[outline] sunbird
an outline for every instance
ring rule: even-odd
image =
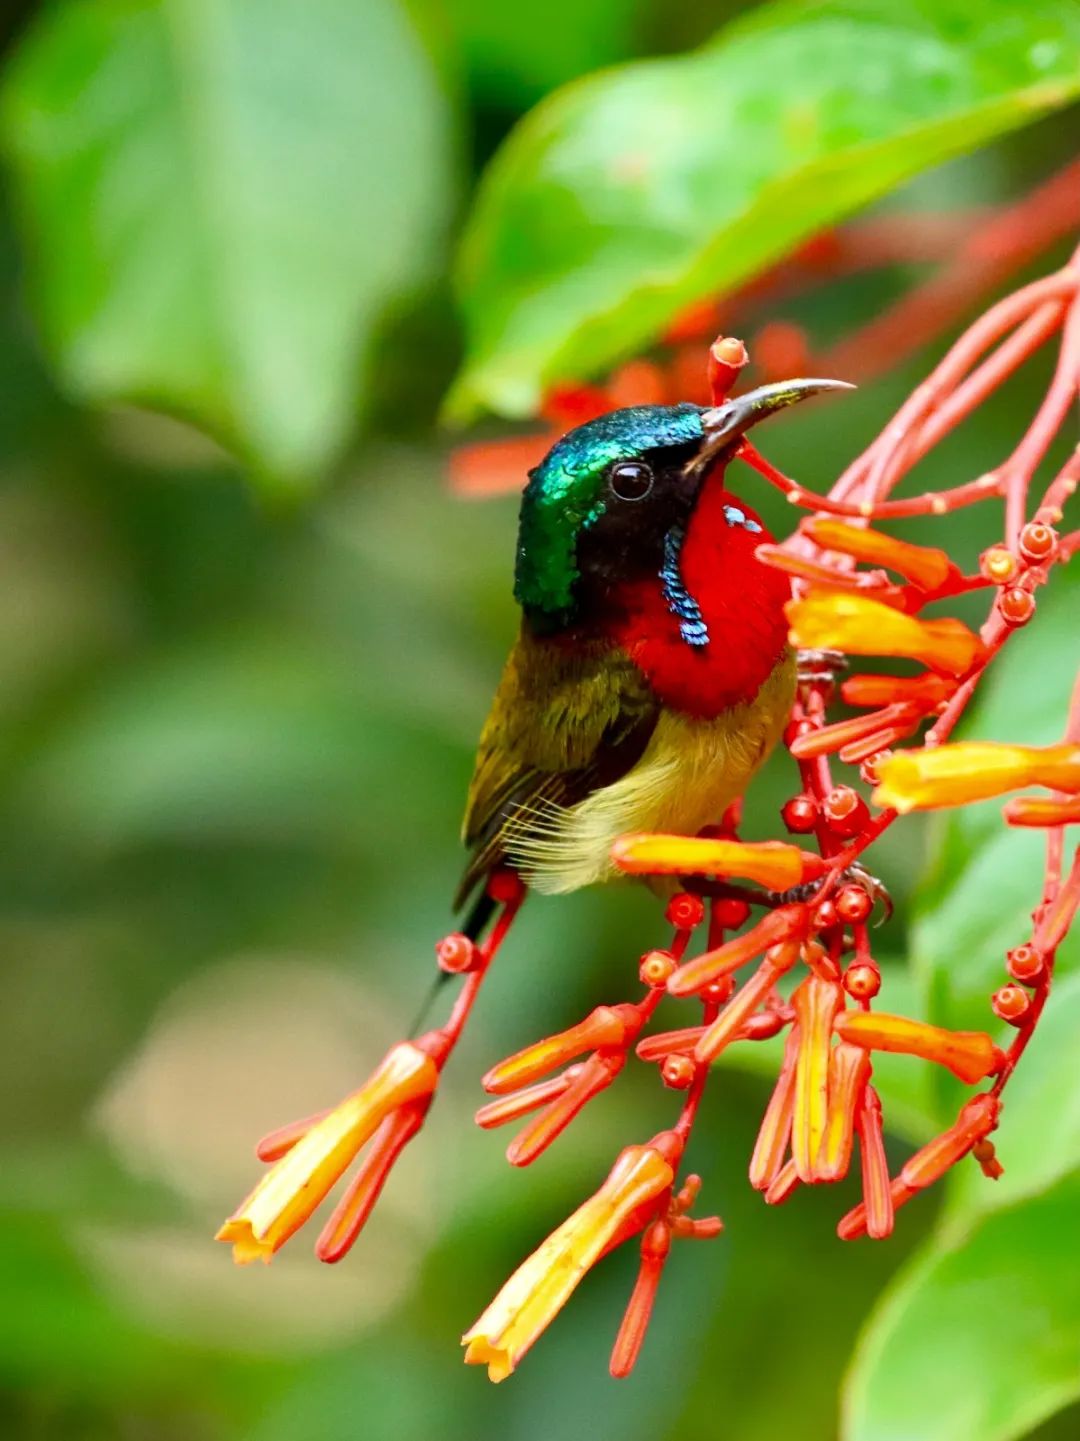
[[[754,510],[726,488],[726,469],[747,430],[765,417],[820,392],[852,388],[837,380],[801,379],[763,386],[711,408],[688,403],[632,406],[605,414],[566,433],[530,473],[520,507],[514,590],[522,621],[481,734],[463,822],[463,841],[472,851],[455,903],[463,907],[497,867],[509,866],[539,893],[562,893],[612,878],[611,844],[625,832],[658,831],[695,835],[740,795],[779,739],[788,720],[796,684],[796,666],[783,609],[791,593],[785,574],[758,561],[755,549],[770,538]],[[491,910],[482,893],[463,928],[475,938]]]

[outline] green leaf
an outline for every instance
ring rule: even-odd
[[[216,0],[70,0],[39,21],[16,58],[4,95],[3,137],[15,170],[39,321],[64,383],[75,395],[96,402],[134,401],[174,411],[213,432],[272,484],[308,483],[338,455],[354,423],[359,367],[381,314],[426,270],[448,196],[450,126],[432,63],[397,0]]]
[[[458,282],[468,330],[468,360],[449,401],[451,413],[467,418],[483,405],[512,416],[532,413],[546,383],[580,377],[647,343],[688,302],[734,286],[814,232],[886,193],[909,177],[1065,103],[1080,90],[1080,12],[1070,0],[1039,0],[1023,7],[1001,0],[971,6],[966,0],[781,0],[728,27],[713,45],[684,58],[637,63],[568,85],[539,106],[515,131],[493,163],[474,210],[460,257]]]
[[[1080,1395],[1080,1252],[1074,1242],[1080,1178],[1075,1174],[1047,1194],[981,1220],[971,1230],[952,1228],[939,1237],[901,1273],[873,1314],[856,1351],[845,1394],[843,1441],[1006,1441],[1021,1436]]]

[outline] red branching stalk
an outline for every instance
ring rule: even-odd
[[[682,1098],[670,1128],[621,1152],[603,1185],[520,1266],[464,1338],[467,1362],[487,1364],[493,1380],[507,1376],[565,1303],[587,1269],[632,1238],[640,1242],[639,1272],[610,1358],[612,1375],[628,1375],[640,1352],[672,1242],[718,1235],[719,1217],[690,1218],[701,1180],[679,1174],[715,1058],[729,1046],[783,1037],[779,1074],[749,1164],[749,1181],[769,1205],[783,1204],[805,1185],[833,1184],[857,1168],[864,1197],[837,1225],[842,1239],[888,1237],[897,1211],[970,1153],[989,1179],[1002,1174],[992,1141],[1008,1080],[1032,1040],[1050,993],[1056,951],[1080,908],[1080,847],[1066,863],[1065,826],[1080,823],[1080,678],[1057,746],[949,741],[994,658],[1036,614],[1038,592],[1080,547],[1080,530],[1058,531],[1080,479],[1080,451],[1075,451],[1035,500],[1036,475],[1080,388],[1080,251],[1063,269],[995,303],[957,340],[883,431],[822,497],[787,477],[744,441],[738,456],[808,514],[787,542],[760,546],[758,558],[791,576],[790,633],[800,652],[800,683],[784,741],[799,771],[799,788],[780,813],[793,842],[740,842],[741,802],[701,837],[624,836],[612,856],[626,873],[674,878],[683,885],[667,905],[671,942],[640,957],[638,998],[595,1007],[585,1019],[492,1065],[482,1081],[492,1098],[475,1115],[482,1128],[523,1122],[506,1155],[516,1167],[533,1163],[635,1057]],[[868,920],[889,898],[861,865],[872,844],[910,810],[961,804],[1033,785],[1044,792],[1008,801],[1005,822],[1046,829],[1046,863],[1030,937],[1006,954],[1007,981],[989,1000],[994,1016],[1014,1029],[1003,1047],[987,1031],[950,1031],[876,1006],[883,979],[873,955]],[[369,1082],[336,1109],[272,1132],[258,1148],[274,1169],[221,1231],[241,1260],[271,1257],[366,1145],[367,1153],[315,1246],[321,1260],[336,1261],[352,1246],[400,1152],[422,1125],[444,1067],[525,893],[512,875],[492,879],[499,916],[483,944],[454,933],[436,947],[440,967],[464,980],[446,1025],[394,1048]],[[923,342],[1009,271],[1080,218],[1079,165],[959,245],[955,223],[910,222],[906,235],[875,221],[814,243],[747,293],[797,289],[818,275],[889,262],[898,242],[928,259],[956,258],[892,312],[832,353],[862,379],[885,356]],[[1052,383],[1024,435],[994,470],[940,492],[895,496],[917,463],[1055,336],[1060,348]],[[953,1123],[889,1176],[873,1056],[884,1050],[942,1066],[975,1090]],[[977,573],[965,574],[944,550],[901,541],[878,528],[890,520],[1000,501],[1004,541],[981,555]],[[686,371],[642,360],[623,367],[605,387],[572,387],[548,397],[547,419],[562,430],[617,404],[671,400]],[[723,336],[709,349],[704,400],[723,401],[750,359],[741,341]],[[853,674],[836,683],[850,656],[914,658],[924,668],[916,675]],[[987,591],[989,608],[978,632],[926,608]],[[665,997],[697,1006],[691,1025],[646,1034]],[[549,436],[507,442],[519,483],[529,447],[549,444]],[[682,347],[704,321],[699,313],[667,338]],[[838,699],[859,714],[841,719],[829,714]]]

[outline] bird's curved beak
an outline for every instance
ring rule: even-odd
[[[783,409],[817,395],[829,392],[852,390],[856,387],[846,381],[823,379],[796,379],[764,385],[728,400],[722,404],[704,412],[701,419],[706,438],[688,468],[691,473],[703,474],[723,450],[727,449],[759,421]]]

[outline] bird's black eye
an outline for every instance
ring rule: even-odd
[[[646,498],[653,488],[654,478],[652,470],[649,465],[641,461],[616,462],[611,468],[609,476],[610,487],[615,496],[624,501],[638,501]]]

